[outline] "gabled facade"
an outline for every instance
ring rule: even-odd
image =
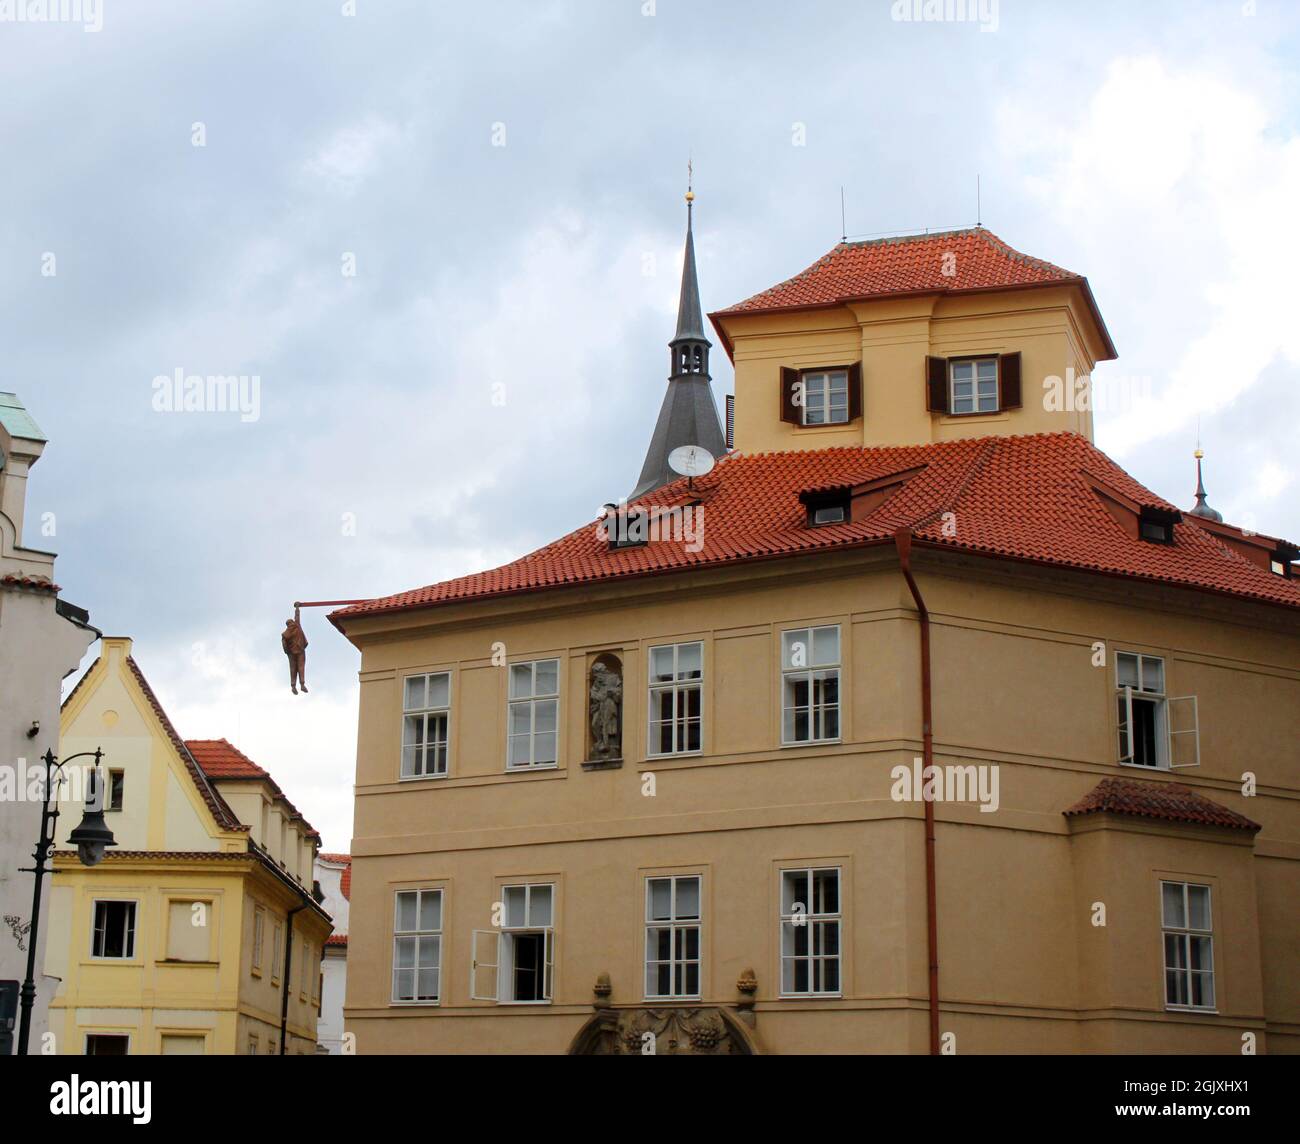
[[[105,819],[117,842],[99,866],[85,868],[68,849],[57,849],[46,972],[61,982],[50,1010],[57,1052],[71,1054],[314,1054],[320,993],[320,959],[331,921],[313,895],[312,862],[320,839],[266,772],[224,740],[182,740],[132,656],[130,639],[104,638],[101,654],[63,705],[62,734],[65,752],[104,749]],[[62,816],[55,844],[66,846],[67,816]]]
[[[1295,912],[1300,818],[1300,590],[1294,545],[1188,513],[1143,487],[1090,444],[1090,424],[1047,421],[1038,389],[1045,376],[1114,354],[1085,281],[976,232],[839,248],[803,275],[713,319],[736,364],[736,449],[705,476],[656,486],[630,506],[661,526],[640,544],[614,545],[596,521],[507,566],[348,607],[330,618],[362,652],[347,1015],[359,1052],[1186,1052],[1300,1052],[1300,923]]]

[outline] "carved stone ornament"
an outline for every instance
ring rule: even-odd
[[[573,1055],[753,1055],[759,1052],[753,1034],[727,1008],[692,1005],[599,1010],[575,1037],[569,1051]]]
[[[587,762],[597,764],[619,764],[622,759],[623,674],[621,661],[613,653],[601,653],[592,663],[589,673],[589,716],[588,720],[589,742]]]

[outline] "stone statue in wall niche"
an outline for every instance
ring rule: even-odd
[[[589,705],[589,723],[591,735],[590,761],[608,761],[621,759],[622,697],[622,665],[615,656],[603,654],[594,661],[590,670]]]

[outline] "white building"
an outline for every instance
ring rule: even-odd
[[[322,906],[333,919],[334,931],[326,941],[321,964],[322,977],[320,1011],[317,1036],[318,1050],[335,1056],[343,1053],[344,1022],[343,1011],[346,988],[348,924],[351,872],[351,855],[336,853],[319,853],[314,864],[314,876],[323,895]]]
[[[0,1056],[16,1052],[19,994],[27,967],[32,909],[33,875],[18,868],[31,866],[40,830],[41,792],[29,779],[44,772],[39,760],[48,748],[59,754],[59,717],[62,680],[76,669],[98,632],[90,626],[88,613],[58,598],[53,552],[23,546],[28,471],[43,452],[47,440],[15,394],[0,392],[0,924]],[[41,1053],[49,1006],[57,982],[43,975],[45,939],[49,931],[49,892],[52,878],[45,876],[35,962],[36,991],[28,1052]],[[48,511],[32,522],[42,537],[54,537],[58,520]],[[61,814],[79,814],[79,807],[63,804]]]

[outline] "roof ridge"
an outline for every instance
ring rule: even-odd
[[[156,694],[132,655],[126,655],[125,661],[180,757],[183,764],[195,782],[199,791],[220,825],[227,829],[251,831],[251,826],[242,823],[229,805],[211,784],[172,723]]]

